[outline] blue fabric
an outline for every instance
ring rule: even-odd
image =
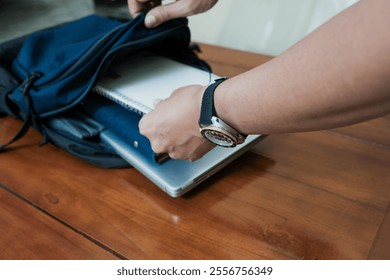
[[[155,155],[147,138],[139,133],[138,124],[141,118],[141,116],[107,99],[96,95],[89,97],[88,96],[83,104],[85,111],[106,128],[117,135],[120,138],[131,145],[135,142],[137,143],[137,148],[143,155],[152,160],[155,161]]]
[[[153,49],[153,51],[172,52],[178,54],[189,47],[190,33],[187,24],[187,19],[183,18],[167,22],[157,28],[149,29],[144,26],[144,13],[131,21],[123,23],[121,21],[93,15],[50,29],[27,36],[17,56],[12,65],[12,71],[22,83],[11,95],[11,99],[18,105],[23,113],[32,109],[36,117],[47,117],[66,110],[78,104],[87,94],[99,73],[116,56],[126,49],[126,55],[142,50]],[[27,83],[28,93],[31,98],[31,109],[26,102],[23,91]],[[28,78],[33,75],[34,79]]]

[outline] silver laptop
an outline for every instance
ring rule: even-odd
[[[170,159],[161,164],[155,163],[148,159],[132,146],[119,138],[113,133],[108,130],[104,130],[101,134],[102,141],[110,145],[118,154],[170,196],[175,197],[179,197],[192,189],[247,151],[265,137],[261,135],[249,135],[244,144],[231,148],[216,147],[200,159],[193,162],[182,160],[176,160]]]

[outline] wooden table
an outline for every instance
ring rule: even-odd
[[[41,136],[32,129],[7,152],[0,155],[0,259],[368,259],[390,259],[390,116],[357,125],[328,131],[270,136],[249,152],[184,197],[172,199],[134,169],[107,170],[92,166],[79,160],[50,144],[39,148]],[[270,57],[201,44],[203,56],[218,74],[233,76],[267,61]],[[2,118],[0,122],[0,140],[2,144],[12,137],[22,124],[10,118]]]

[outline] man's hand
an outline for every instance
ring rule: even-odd
[[[168,153],[171,158],[176,159],[183,159],[192,161],[198,159],[215,146],[201,136],[198,123],[200,112],[201,101],[204,90],[204,86],[190,85],[176,90],[168,99],[162,100],[157,103],[155,108],[152,112],[145,115],[141,120],[139,124],[140,133],[144,135],[150,140],[153,151],[157,153]]]
[[[136,16],[140,13],[145,11],[148,12],[145,19],[145,23],[146,27],[151,28],[155,27],[166,21],[176,18],[189,16],[204,12],[212,8],[216,4],[218,0],[178,0],[162,6],[162,0],[128,0],[128,5],[130,13],[134,18]]]

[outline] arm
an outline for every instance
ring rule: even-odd
[[[254,134],[270,134],[328,129],[352,124],[385,115],[390,112],[390,28],[390,19],[387,13],[390,8],[390,1],[382,0],[362,0],[338,15],[278,57],[265,64],[226,81],[219,86],[215,93],[215,105],[218,116],[243,133]],[[149,138],[155,151],[172,153],[174,158],[197,159],[204,153],[204,149],[198,150],[193,146],[205,145],[197,126],[201,100],[204,88],[199,86],[195,86],[188,88],[180,89],[168,99],[161,102],[152,113],[148,114],[140,122],[140,131]],[[168,110],[174,107],[180,107],[182,112],[172,112]],[[186,124],[177,128],[173,124],[180,123],[184,118]]]
[[[258,133],[269,134],[326,129],[348,125],[388,114],[390,109],[390,28],[389,30],[390,19],[386,14],[386,10],[390,9],[390,2],[383,0],[363,0],[335,17],[278,57],[263,65],[224,83],[217,90],[215,96],[216,110],[220,116],[244,133]]]

